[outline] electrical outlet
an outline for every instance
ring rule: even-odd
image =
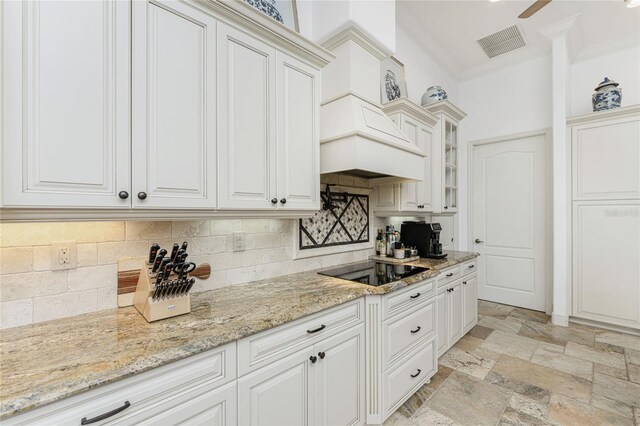
[[[233,236],[233,251],[244,251],[245,249],[245,233],[234,233]]]
[[[51,270],[59,270],[72,269],[77,267],[77,252],[76,241],[62,241],[58,242],[52,242],[51,249]]]

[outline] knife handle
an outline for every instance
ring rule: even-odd
[[[153,264],[157,254],[160,248],[159,244],[155,243],[151,245],[150,250],[148,262],[149,264]]]
[[[158,272],[155,285],[158,286],[162,280],[162,279],[164,275],[164,270],[163,272],[162,270]]]
[[[170,260],[164,267],[164,275],[163,280],[165,280],[166,281],[169,277],[173,268],[173,264]]]
[[[186,241],[185,240],[182,244],[181,249],[185,251],[186,252],[188,246],[188,242]]]
[[[172,262],[175,262],[177,253],[178,253],[179,247],[180,246],[176,243],[174,243],[173,246],[170,257]]]
[[[188,280],[188,285],[185,291],[185,295],[186,293],[187,295],[193,286],[195,282],[195,278],[192,278]]]
[[[153,265],[152,272],[157,272],[161,265],[161,263],[163,259],[167,252],[165,249],[161,249],[158,253]]]

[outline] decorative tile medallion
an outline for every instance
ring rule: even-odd
[[[300,219],[299,234],[299,250],[369,242],[369,195],[346,193],[344,199],[332,199],[331,204],[335,207],[331,209],[322,209],[309,218]],[[325,193],[321,193],[321,205],[325,205],[327,201]]]

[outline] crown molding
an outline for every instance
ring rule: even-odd
[[[567,118],[567,125],[574,125],[588,122],[592,122],[602,120],[607,120],[613,118],[618,118],[628,116],[637,116],[640,120],[640,105],[633,105],[604,111],[593,112],[572,117]]]
[[[300,55],[321,67],[336,58],[334,54],[324,48],[284,25],[267,16],[243,1],[239,0],[188,0],[193,6],[223,18],[232,23],[251,30],[278,46]]]
[[[437,124],[438,120],[433,114],[406,98],[400,98],[393,101],[383,104],[381,108],[385,114],[390,115],[396,113],[404,113],[426,125],[433,127]]]
[[[458,121],[462,120],[467,114],[449,101],[447,100],[444,100],[436,102],[427,105],[422,108],[433,114],[438,114],[443,113]]]
[[[338,29],[338,32],[322,41],[321,44],[325,49],[332,50],[341,45],[349,41],[354,42],[373,55],[378,59],[381,60],[391,55],[393,53],[379,43],[372,37],[367,34],[358,24],[352,21],[348,21],[341,29]]]

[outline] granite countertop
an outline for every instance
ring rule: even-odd
[[[438,270],[475,258],[477,253],[450,252],[447,260],[422,259],[409,263],[432,268],[427,271],[390,284],[374,287],[340,279],[319,275],[314,271],[295,274],[193,294],[192,299],[192,313],[149,324],[133,307],[114,309],[5,330],[0,333],[0,419],[28,410],[158,367],[367,295],[388,293],[438,275]]]

